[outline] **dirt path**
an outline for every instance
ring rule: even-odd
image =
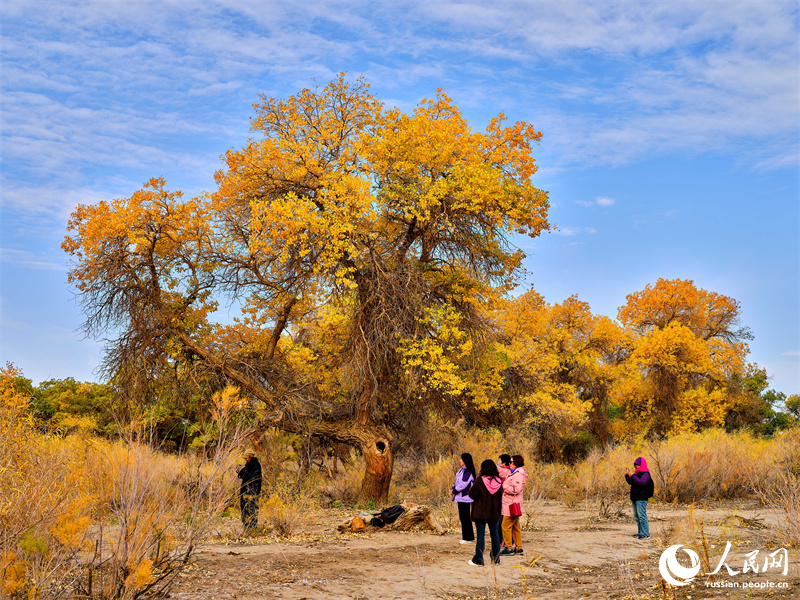
[[[504,557],[497,568],[468,566],[475,546],[458,544],[460,535],[453,530],[444,535],[382,531],[364,534],[339,534],[332,531],[343,515],[335,511],[321,511],[303,534],[284,541],[273,539],[234,540],[205,547],[172,594],[172,599],[225,599],[248,600],[271,598],[286,600],[365,599],[550,599],[665,598],[657,563],[664,546],[682,542],[675,526],[685,520],[687,508],[653,505],[650,512],[653,541],[634,540],[635,526],[630,519],[597,520],[588,511],[568,508],[559,502],[544,505],[536,530],[523,532],[525,556]],[[760,548],[760,556],[775,549],[769,527],[776,517],[761,510],[720,506],[695,512],[703,518],[707,539],[711,540],[710,559],[715,568],[728,538],[735,546],[727,562],[741,570],[745,552]],[[800,598],[799,552],[790,549],[787,577],[774,570],[770,573],[749,573],[717,580],[740,584],[787,583],[789,589],[709,588],[702,582],[668,591],[667,598]]]

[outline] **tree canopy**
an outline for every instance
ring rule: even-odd
[[[502,114],[490,121],[484,132],[474,132],[452,101],[441,91],[408,114],[384,107],[361,79],[349,83],[342,75],[321,89],[306,89],[287,99],[260,98],[251,127],[258,136],[225,154],[223,168],[216,173],[216,191],[185,200],[180,191],[168,191],[164,178],[155,178],[129,197],[77,207],[72,216],[63,248],[74,258],[69,280],[78,291],[86,317],[85,330],[92,335],[115,334],[103,366],[126,386],[143,387],[143,380],[171,372],[205,381],[232,382],[265,404],[263,423],[357,445],[367,458],[362,497],[385,500],[392,471],[395,435],[416,406],[470,402],[466,371],[470,351],[487,329],[488,307],[514,286],[524,255],[510,243],[512,234],[535,236],[548,228],[548,196],[530,182],[537,168],[530,151],[541,135],[525,122],[508,123]],[[220,303],[236,315],[232,320],[221,318]]]

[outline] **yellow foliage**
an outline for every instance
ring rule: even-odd
[[[691,280],[659,280],[652,286],[648,285],[643,291],[628,295],[626,304],[618,310],[618,317],[630,334],[630,354],[624,374],[615,386],[614,395],[631,417],[639,419],[644,427],[663,433],[695,431],[703,427],[723,425],[730,403],[724,385],[731,375],[744,371],[747,346],[742,340],[749,338],[749,332],[735,328],[739,317],[739,304],[734,299],[697,288]]]
[[[8,550],[2,556],[0,560],[0,592],[2,592],[2,597],[9,597],[25,588],[28,582],[26,564],[15,551]]]
[[[68,278],[82,296],[89,329],[97,333],[118,325],[128,329],[110,354],[124,376],[136,379],[139,355],[158,357],[148,367],[148,373],[221,372],[268,407],[270,415],[293,415],[297,420],[337,422],[357,414],[376,430],[386,427],[381,415],[424,396],[445,403],[469,394],[473,382],[479,403],[489,404],[490,392],[501,380],[494,366],[486,378],[469,374],[474,352],[486,329],[485,313],[491,304],[514,287],[524,254],[509,242],[515,233],[535,237],[548,228],[548,196],[531,181],[537,167],[531,151],[542,136],[529,124],[495,116],[483,131],[475,131],[453,101],[441,90],[408,113],[383,106],[362,78],[350,81],[342,73],[323,88],[305,89],[285,99],[261,97],[251,126],[256,135],[242,147],[226,152],[213,192],[188,200],[155,177],[129,197],[75,208],[62,246],[74,262]],[[227,296],[240,312],[229,325],[211,322],[218,299]],[[339,441],[352,442],[352,435],[344,430]]]
[[[426,317],[418,320],[430,331],[429,336],[419,339],[400,339],[400,353],[402,357],[402,364],[407,376],[412,376],[412,369],[420,373],[423,385],[429,389],[434,389],[450,395],[458,395],[466,389],[467,383],[456,360],[469,354],[472,348],[472,342],[467,335],[460,327],[461,317],[453,307],[428,308]]]
[[[226,420],[232,412],[246,408],[247,404],[247,399],[240,395],[240,390],[233,386],[228,385],[220,392],[215,393],[212,397],[212,418],[216,421]]]
[[[539,450],[546,453],[545,459],[555,458],[559,438],[585,424],[588,418],[603,411],[608,400],[608,392],[620,369],[613,357],[623,338],[621,330],[608,319],[592,315],[588,305],[573,296],[559,304],[550,305],[533,289],[518,298],[497,305],[495,313],[500,332],[500,340],[493,348],[508,361],[503,368],[513,374],[514,385],[508,390],[512,407],[521,411],[522,418],[538,430],[542,443]]]
[[[125,587],[131,590],[139,590],[152,583],[154,579],[153,568],[153,561],[147,558],[137,565],[129,565],[128,568],[131,574],[126,578]]]
[[[90,570],[103,570],[103,577],[95,582],[96,597],[121,599],[120,590],[145,588],[164,572],[180,568],[187,551],[187,538],[194,548],[203,530],[195,524],[200,510],[206,508],[211,516],[227,503],[234,488],[233,450],[220,449],[217,465],[198,459],[195,467],[187,474],[187,459],[162,454],[143,444],[123,441],[112,442],[81,435],[58,436],[39,433],[28,413],[28,399],[13,388],[21,374],[11,366],[0,374],[0,527],[0,597],[29,593],[37,598],[43,586],[54,582],[66,590]],[[222,411],[236,405],[236,390],[227,390],[216,399]],[[193,524],[186,525],[186,515],[193,515]]]

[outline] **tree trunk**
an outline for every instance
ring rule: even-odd
[[[359,500],[363,502],[371,500],[380,506],[386,503],[393,470],[394,453],[391,438],[384,432],[375,432],[375,434],[364,438],[359,445],[365,460],[365,470],[359,495]]]

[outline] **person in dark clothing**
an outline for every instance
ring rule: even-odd
[[[246,463],[244,466],[237,466],[237,470],[238,476],[241,480],[240,495],[241,517],[246,530],[250,530],[257,525],[258,517],[259,498],[262,484],[262,476],[260,463],[252,451],[247,451],[244,455]]]
[[[499,524],[501,516],[503,494],[502,489],[503,483],[495,463],[488,459],[482,462],[480,473],[469,492],[469,496],[473,499],[472,510],[472,518],[476,526],[476,546],[475,555],[467,564],[480,566],[484,564],[485,529],[488,525],[491,542],[490,560],[497,565],[500,560]]]
[[[475,539],[470,514],[472,499],[467,495],[475,479],[475,470],[473,460],[470,453],[462,453],[460,462],[461,466],[456,475],[454,485],[451,489],[451,493],[453,497],[453,501],[457,503],[462,530],[461,544],[466,544],[470,543]]]
[[[627,482],[631,487],[630,496],[633,507],[633,515],[637,524],[638,532],[633,537],[646,540],[650,539],[649,524],[647,514],[647,502],[654,494],[654,485],[652,477],[647,467],[646,460],[642,457],[638,457],[634,462],[635,471],[632,475],[627,467],[625,477]]]

